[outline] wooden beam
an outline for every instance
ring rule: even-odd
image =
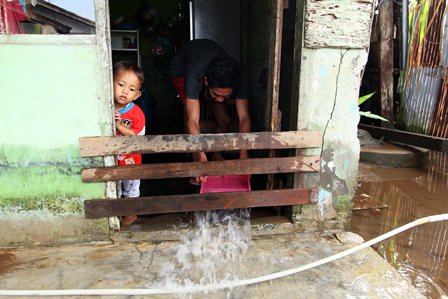
[[[269,45],[268,72],[267,97],[268,103],[266,107],[268,124],[267,125],[267,130],[273,132],[280,131],[281,124],[279,121],[279,107],[280,77],[282,46],[283,16],[284,4],[284,0],[272,0],[270,9],[271,11],[270,18],[270,34]],[[270,174],[267,179],[267,189],[271,190],[274,189],[274,175]],[[275,150],[271,149],[268,155],[270,159],[276,156]]]
[[[358,127],[369,132],[373,137],[378,138],[383,138],[388,141],[393,141],[406,144],[437,151],[444,152],[448,152],[448,139],[431,136],[415,133],[403,131],[372,126],[360,124],[359,123]]]
[[[299,116],[300,80],[301,80],[302,58],[303,60],[302,54],[303,44],[305,32],[304,27],[304,22],[306,14],[306,6],[308,1],[296,1],[296,8],[295,25],[294,42],[293,69],[292,77],[291,108],[290,130],[296,130],[299,128],[305,128],[307,124],[300,124],[299,119],[303,119],[303,116]],[[289,176],[288,179],[287,186],[291,186],[294,188],[304,188],[305,182],[309,182],[312,180],[305,180],[304,174],[298,173],[294,173],[293,177]],[[298,149],[294,152],[296,156],[304,155],[305,150]],[[291,219],[293,213],[292,208],[288,208],[287,213]],[[317,179],[312,181],[318,181]]]
[[[320,158],[317,156],[306,156],[302,157],[261,158],[241,160],[242,159],[219,161],[173,163],[151,164],[105,167],[82,169],[82,178],[83,182],[93,182],[138,179],[151,179],[168,178],[193,177],[202,175],[206,176],[232,174],[234,175],[243,174],[291,173],[300,171],[305,172],[316,172],[320,170]]]
[[[129,153],[141,153],[145,154],[156,153],[183,153],[203,151],[209,152],[218,151],[227,151],[243,149],[251,150],[256,149],[274,149],[299,148],[320,147],[321,143],[321,133],[318,131],[290,131],[286,132],[234,133],[210,134],[187,135],[189,134],[169,135],[124,136],[113,136],[81,137],[79,141],[81,157],[105,156]]]
[[[277,126],[279,93],[280,75],[281,53],[282,40],[283,18],[284,0],[274,0],[270,1],[271,5],[270,10],[271,11],[270,18],[270,28],[268,68],[268,83],[267,90],[268,94],[267,99],[268,99],[267,112],[267,118],[268,122],[267,126],[267,130],[274,132],[279,131],[279,127]]]
[[[279,206],[298,205],[310,203],[310,198],[317,195],[316,189],[281,189],[283,190],[240,192],[218,193],[195,194],[162,196],[156,196],[135,198],[100,200],[88,200],[84,201],[86,218],[96,218],[116,216],[157,214],[196,211],[227,209],[252,208],[257,207]]]
[[[394,120],[393,109],[393,89],[394,85],[393,78],[393,41],[394,33],[393,10],[393,0],[382,0],[379,6],[380,38],[380,89],[381,111],[381,116],[389,120],[389,123],[381,121],[381,125],[384,127],[393,127]]]

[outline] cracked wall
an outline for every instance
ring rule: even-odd
[[[293,217],[298,227],[303,230],[314,230],[337,229],[345,227],[351,216],[351,202],[355,191],[360,147],[357,137],[357,125],[359,121],[359,117],[357,101],[362,71],[367,60],[367,50],[334,49],[302,49],[302,62],[299,109],[298,129],[321,130],[323,134],[322,149],[309,149],[308,154],[317,154],[321,156],[321,170],[319,174],[311,174],[304,177],[305,186],[318,185],[318,204],[296,208]]]
[[[300,74],[298,119],[297,126],[299,130],[320,130],[323,135],[322,148],[306,150],[306,154],[321,155],[321,171],[317,174],[303,174],[297,177],[300,187],[318,187],[317,204],[293,207],[293,223],[302,231],[341,229],[347,227],[351,214],[352,200],[356,188],[360,147],[357,135],[357,127],[359,120],[359,111],[357,103],[362,72],[367,61],[374,0],[351,1],[347,0],[307,0],[305,4],[304,19],[304,37],[300,60]]]

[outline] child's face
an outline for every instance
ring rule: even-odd
[[[115,107],[118,109],[124,108],[126,105],[140,97],[141,93],[139,90],[141,86],[137,76],[131,71],[122,71],[115,75],[114,80],[114,95]]]

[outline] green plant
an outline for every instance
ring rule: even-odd
[[[359,114],[362,116],[373,119],[378,119],[387,122],[389,122],[389,120],[378,115],[374,114],[369,111],[359,111]],[[359,106],[367,100],[369,99],[373,96],[375,92],[368,94],[360,97],[358,100],[358,106]]]

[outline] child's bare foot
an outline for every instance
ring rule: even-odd
[[[122,221],[122,225],[127,226],[128,226],[134,223],[138,218],[136,215],[128,215],[130,216],[125,216]]]

